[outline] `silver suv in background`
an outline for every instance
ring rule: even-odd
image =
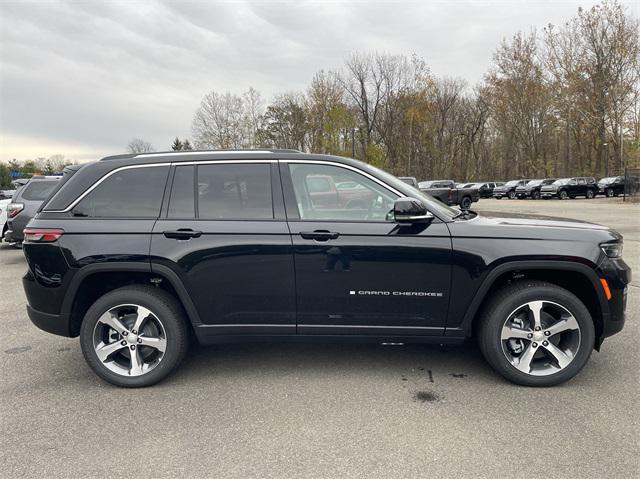
[[[19,188],[13,196],[12,201],[7,206],[7,218],[6,231],[4,235],[4,241],[11,243],[21,243],[23,240],[23,231],[27,224],[36,213],[42,204],[50,195],[54,190],[62,177],[56,176],[38,176],[30,179],[27,184]]]

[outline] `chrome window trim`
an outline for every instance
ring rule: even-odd
[[[268,164],[280,162],[287,163],[310,164],[328,165],[350,170],[362,175],[380,185],[387,190],[400,197],[405,197],[402,193],[364,170],[338,162],[323,160],[284,159],[260,159],[242,158],[244,159],[222,160],[215,160],[171,162],[130,165],[119,167],[107,173],[86,190],[65,208],[61,210],[43,210],[49,213],[66,213],[72,210],[81,201],[107,179],[113,175],[119,172],[131,169],[170,166],[185,166],[209,164],[237,164],[246,163],[253,164],[266,163]],[[219,152],[220,155],[228,154],[234,152]],[[157,154],[157,156],[164,156],[172,154]]]

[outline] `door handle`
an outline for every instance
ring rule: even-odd
[[[326,241],[339,238],[339,232],[333,232],[326,230],[315,230],[311,232],[300,232],[301,237],[304,239],[312,239],[318,241]]]
[[[182,228],[182,229],[163,231],[164,236],[167,238],[181,240],[201,237],[202,232],[193,230],[192,229]]]

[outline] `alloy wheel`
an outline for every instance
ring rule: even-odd
[[[566,368],[573,360],[577,354],[581,343],[581,333],[579,325],[573,314],[562,305],[549,301],[531,301],[520,306],[510,314],[504,323],[501,332],[501,338],[502,350],[506,358],[513,367],[526,374],[537,376],[547,376],[558,372]]]
[[[154,369],[163,359],[167,344],[165,328],[157,316],[150,310],[140,305],[134,304],[123,304],[114,307],[102,314],[96,323],[93,333],[93,345],[96,356],[106,368],[115,373],[127,377],[143,375]]]

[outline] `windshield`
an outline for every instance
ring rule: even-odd
[[[520,180],[513,180],[506,183],[505,186],[509,187],[513,186],[517,186]]]
[[[543,182],[543,180],[532,180],[527,183],[526,186],[537,186],[542,184]]]
[[[566,184],[571,180],[567,178],[564,179],[560,179],[553,182],[554,185],[562,185]]]
[[[430,212],[445,218],[452,219],[460,213],[459,210],[449,207],[434,198],[430,194],[425,193],[414,187],[403,182],[396,177],[385,171],[365,163],[359,162],[364,171],[368,171],[374,174],[391,186],[403,193],[422,201]]]
[[[476,186],[476,183],[467,183],[462,186],[462,188],[472,188]]]

